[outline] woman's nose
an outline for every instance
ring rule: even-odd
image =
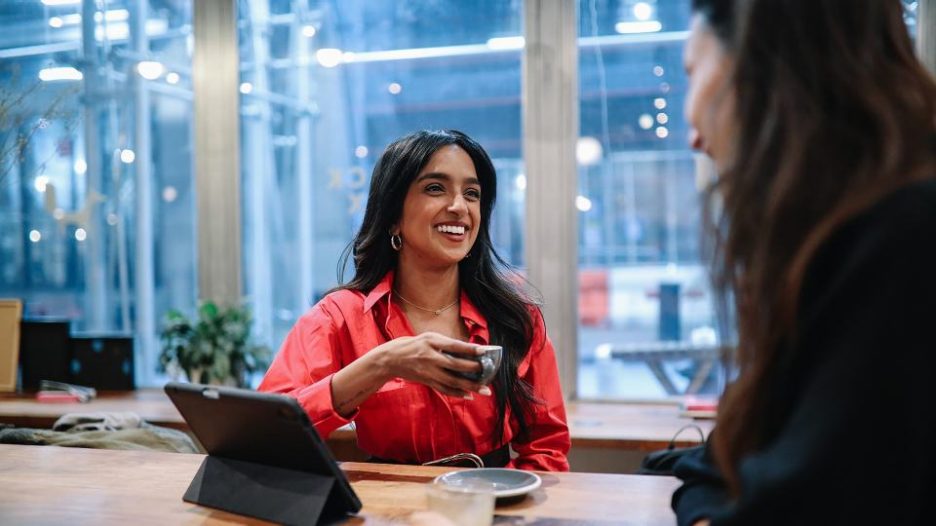
[[[467,211],[467,203],[464,197],[460,193],[454,197],[448,208],[450,212],[458,213],[460,214]]]
[[[702,141],[701,133],[694,127],[690,129],[688,140],[690,148],[691,148],[697,151],[701,151],[703,146]]]

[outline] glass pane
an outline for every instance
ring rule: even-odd
[[[917,35],[917,19],[919,11],[919,1],[915,0],[903,0],[903,3],[905,11],[905,20],[910,34],[912,38],[916,39]]]
[[[81,1],[12,0],[0,6],[0,135],[0,294],[24,299],[26,317],[50,316],[71,319],[73,333],[131,333],[135,336],[137,385],[151,383],[156,361],[155,338],[159,317],[170,307],[192,310],[195,300],[194,205],[191,163],[190,10],[188,2],[85,1],[94,22],[83,25]]]
[[[707,272],[700,258],[700,186],[712,169],[709,161],[693,153],[687,146],[688,127],[683,116],[686,80],[682,65],[682,50],[689,21],[689,0],[580,0],[580,82],[581,138],[578,145],[579,177],[579,395],[585,398],[652,398],[689,394],[713,395],[719,392],[722,383],[714,355],[718,339]],[[915,36],[918,2],[905,0],[907,27]]]
[[[607,2],[580,1],[580,138],[577,151],[579,167],[579,362],[579,394],[586,398],[650,398],[687,393],[714,393],[719,383],[712,366],[717,339],[707,275],[700,259],[700,199],[697,183],[696,157],[687,145],[688,128],[682,114],[686,84],[681,57],[689,15],[689,0],[612,0]]]
[[[298,317],[337,283],[337,259],[361,224],[372,167],[386,145],[402,135],[424,128],[457,128],[467,133],[486,147],[499,173],[499,198],[491,233],[500,253],[516,265],[522,264],[523,200],[525,183],[521,152],[521,53],[516,41],[522,31],[520,2],[503,0],[473,2],[429,0],[406,2],[343,1],[339,4],[329,1],[291,2],[267,0],[240,1],[242,78],[241,82],[245,286],[255,311],[257,334],[275,348]]]

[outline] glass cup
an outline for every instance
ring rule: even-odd
[[[426,488],[428,505],[428,509],[445,517],[457,526],[492,526],[495,503],[494,484],[481,480],[462,480],[457,484],[434,482],[427,484]]]

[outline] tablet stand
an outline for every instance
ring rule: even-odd
[[[335,478],[302,471],[207,455],[183,497],[184,501],[284,524],[316,524],[333,516],[328,511],[328,498],[335,483]]]

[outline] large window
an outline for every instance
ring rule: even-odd
[[[154,374],[155,338],[159,318],[169,308],[192,309],[196,295],[191,132],[190,53],[190,7],[187,2],[140,1],[14,0],[0,4],[0,128],[0,295],[24,298],[26,316],[69,318],[74,332],[136,333],[138,383],[148,383]]]
[[[245,288],[255,309],[258,333],[276,347],[295,320],[337,282],[337,259],[361,224],[372,168],[385,146],[398,137],[419,129],[457,128],[469,134],[487,149],[499,171],[498,202],[492,224],[492,235],[500,253],[515,264],[522,264],[523,174],[521,144],[521,5],[514,1],[488,0],[477,2],[446,1],[376,2],[363,0],[295,2],[253,0],[240,2],[243,207]]]
[[[198,297],[192,118],[192,10],[196,0],[7,0],[0,3],[0,213],[0,295],[24,298],[27,316],[69,317],[75,332],[132,332],[136,338],[138,384],[155,384],[156,331],[167,309],[193,310]],[[498,170],[498,202],[492,225],[494,243],[506,260],[524,269],[526,192],[522,123],[523,102],[533,112],[556,111],[537,100],[523,100],[522,61],[525,50],[522,0],[230,0],[239,14],[238,30],[244,290],[255,313],[257,336],[275,349],[296,319],[336,283],[339,256],[361,224],[371,170],[384,147],[399,136],[421,128],[459,128],[478,140],[490,153]],[[560,320],[563,329],[577,327],[578,349],[558,348],[566,379],[577,372],[579,397],[624,399],[718,392],[721,382],[712,358],[717,345],[711,293],[699,250],[700,182],[710,165],[687,148],[683,108],[686,85],[681,60],[689,19],[689,0],[578,0],[579,137],[576,144],[556,144],[577,152],[577,196],[567,196],[577,207],[578,296],[546,298],[546,302],[578,301],[579,320]],[[906,0],[908,26],[916,36],[919,2]],[[558,0],[540,4],[547,12],[571,5]],[[557,50],[574,38],[556,34]],[[531,269],[542,259],[530,254]],[[531,186],[544,174],[531,174]]]

